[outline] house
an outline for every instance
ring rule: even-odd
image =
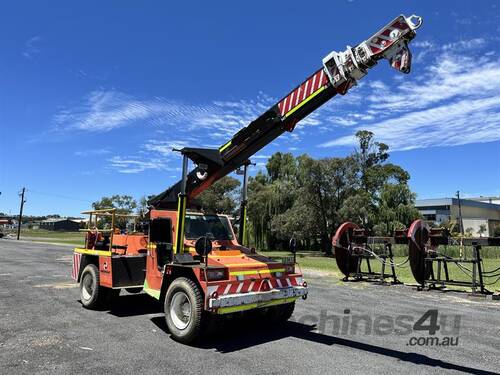
[[[42,229],[56,231],[78,231],[80,228],[80,223],[76,221],[66,218],[55,218],[53,219],[48,219],[40,222],[39,228]]]
[[[486,202],[470,199],[460,199],[461,213],[464,230],[471,228],[473,236],[498,236],[500,229],[500,204]],[[458,221],[459,217],[459,200],[456,198],[440,198],[436,199],[427,199],[417,200],[415,206],[426,220],[434,223],[438,225],[446,221]],[[486,231],[481,233],[480,228],[485,225]]]

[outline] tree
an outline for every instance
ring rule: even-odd
[[[412,193],[407,184],[394,184],[386,183],[382,188],[380,194],[380,203],[378,209],[378,221],[376,233],[378,235],[392,235],[395,229],[402,229],[408,226],[416,219],[421,217],[420,213],[414,206],[416,195]]]
[[[273,190],[268,178],[265,174],[259,171],[255,177],[249,177],[248,189],[249,191],[248,198],[247,215],[249,222],[249,233],[252,241],[258,248],[269,248],[270,240],[270,223],[273,215],[271,215],[271,205],[270,203],[273,199]]]
[[[131,214],[137,206],[137,203],[133,197],[128,195],[114,195],[110,197],[103,197],[98,201],[92,203],[92,207],[96,210],[111,208],[116,208],[116,212],[122,214]]]
[[[142,196],[139,201],[139,203],[137,209],[137,213],[142,216],[147,212],[149,208],[148,201],[152,199],[156,195],[150,195],[146,196]]]
[[[482,237],[485,232],[486,234],[487,228],[485,224],[484,224],[480,224],[478,232],[479,236]]]
[[[469,227],[465,229],[465,231],[464,236],[467,237],[472,237],[473,235],[473,228],[471,227]]]
[[[288,153],[276,153],[271,156],[266,166],[267,173],[260,172],[249,180],[249,194],[248,217],[252,235],[250,239],[257,247],[278,248],[286,248],[290,237],[295,237],[304,246],[310,248],[319,245],[323,251],[328,252],[334,232],[343,221],[351,221],[382,235],[391,234],[393,230],[407,226],[416,218],[420,216],[414,205],[415,197],[408,186],[409,174],[399,166],[387,162],[389,157],[388,146],[373,140],[373,133],[366,131],[357,132],[359,145],[352,155],[342,158],[325,158],[316,160],[307,155],[295,157]]]
[[[212,186],[204,191],[196,198],[196,202],[203,211],[214,213],[222,213],[232,215],[234,216],[237,205],[237,189],[240,185],[240,180],[230,176],[225,176],[212,185]]]
[[[121,214],[129,215],[133,213],[137,206],[137,203],[133,197],[128,195],[114,195],[110,197],[103,197],[98,201],[92,203],[93,210],[98,210],[114,208],[116,209],[116,213]],[[121,228],[125,228],[128,220],[121,218],[117,218],[115,225]],[[109,217],[100,217],[100,225],[110,224]]]
[[[290,180],[295,178],[297,171],[297,162],[292,153],[286,153],[276,152],[269,158],[266,164],[267,173],[271,181],[282,180]]]

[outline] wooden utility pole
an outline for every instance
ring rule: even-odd
[[[458,201],[458,207],[459,213],[458,217],[459,221],[460,232],[462,236],[464,235],[464,231],[463,222],[461,205],[460,192],[458,191],[457,190],[456,194]]]
[[[21,239],[20,238],[20,234],[22,219],[24,203],[25,203],[24,197],[25,193],[25,188],[23,187],[21,194],[20,193],[21,199],[20,208],[17,232],[17,240]]]

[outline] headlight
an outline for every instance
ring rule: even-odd
[[[207,280],[210,281],[221,280],[226,279],[226,274],[225,269],[208,269],[207,272]]]
[[[275,277],[277,278],[281,278],[283,276],[282,272],[275,272]]]

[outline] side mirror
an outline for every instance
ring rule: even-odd
[[[297,243],[296,239],[292,237],[289,242],[289,247],[291,252],[295,254],[296,253],[296,249]]]

